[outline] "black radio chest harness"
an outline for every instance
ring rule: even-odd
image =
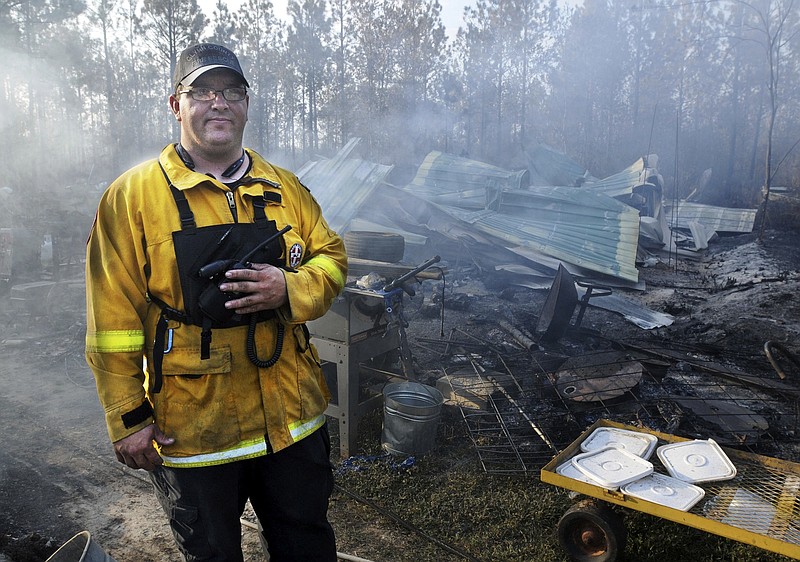
[[[265,191],[263,198],[253,198],[254,219],[252,223],[234,223],[213,225],[198,228],[184,192],[175,187],[163,167],[159,164],[176,204],[180,218],[181,230],[172,233],[185,310],[181,312],[149,294],[150,299],[160,307],[161,313],[156,327],[153,356],[153,393],[159,393],[163,383],[162,369],[164,356],[172,346],[168,338],[168,320],[202,327],[200,359],[209,359],[212,329],[223,329],[248,325],[247,342],[247,354],[251,362],[260,368],[269,368],[277,362],[282,350],[285,328],[281,322],[277,322],[275,350],[269,360],[258,359],[255,342],[256,323],[272,319],[276,316],[272,310],[242,316],[224,308],[224,301],[235,299],[239,295],[221,292],[217,287],[224,279],[224,272],[235,267],[247,267],[247,263],[240,263],[245,256],[247,262],[265,263],[281,267],[280,259],[284,252],[283,234],[289,227],[278,232],[275,221],[267,219],[265,211],[267,200],[280,201],[280,195]],[[210,276],[200,274],[202,269],[205,274],[214,261],[229,265]],[[250,180],[275,185],[265,179]],[[270,243],[263,244],[268,238],[274,238]]]

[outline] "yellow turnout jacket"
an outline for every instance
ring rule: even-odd
[[[302,323],[322,316],[346,283],[347,259],[341,238],[329,228],[315,199],[292,173],[269,164],[255,152],[247,151],[253,163],[246,176],[267,179],[271,184],[246,181],[231,193],[221,182],[186,168],[171,144],[159,156],[128,171],[110,185],[102,197],[88,243],[86,264],[87,308],[86,358],[94,374],[111,441],[115,442],[155,422],[175,443],[160,450],[167,466],[203,466],[256,456],[283,449],[322,426],[329,395],[314,347],[308,342]],[[286,325],[282,354],[276,365],[262,370],[251,363],[246,354],[247,325],[213,330],[209,359],[200,359],[201,327],[170,320],[170,347],[163,357],[163,386],[160,392],[152,393],[152,367],[155,329],[161,313],[158,300],[177,310],[185,310],[172,236],[181,226],[175,201],[159,166],[159,162],[175,187],[185,194],[198,227],[235,222],[229,205],[235,203],[239,222],[253,222],[253,198],[263,198],[266,190],[279,194],[268,199],[265,212],[279,230],[289,224],[292,228],[284,236],[288,304],[277,311],[276,318],[258,323],[255,337],[260,356],[269,356],[274,348],[277,321]]]

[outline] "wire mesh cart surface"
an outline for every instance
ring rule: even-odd
[[[612,562],[624,548],[626,530],[608,504],[616,504],[800,560],[800,464],[728,448],[722,449],[736,468],[732,479],[697,483],[705,492],[701,499],[686,511],[652,502],[568,476],[557,469],[582,452],[581,446],[597,428],[606,427],[648,434],[656,437],[658,446],[689,441],[685,438],[601,419],[596,422],[545,466],[540,471],[541,481],[593,498],[576,503],[561,517],[558,530],[559,542],[573,559],[579,561]],[[668,471],[656,454],[650,458],[655,473],[669,475]]]

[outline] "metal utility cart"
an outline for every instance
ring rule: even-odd
[[[619,518],[607,504],[614,504],[646,513],[800,560],[800,464],[727,448],[723,449],[737,470],[733,479],[696,484],[705,490],[705,496],[687,511],[643,500],[615,490],[611,490],[560,474],[556,469],[582,451],[580,445],[599,427],[608,427],[651,434],[658,438],[658,445],[690,441],[684,438],[600,419],[541,469],[541,481],[590,497],[573,505],[559,521],[558,530],[559,542],[573,559],[579,561],[612,562],[625,547],[625,530]],[[669,474],[654,453],[650,459],[656,473]]]

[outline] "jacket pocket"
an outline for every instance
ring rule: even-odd
[[[198,375],[231,373],[231,352],[229,346],[212,347],[210,351],[210,357],[204,360],[200,360],[200,347],[174,348],[164,355],[162,370],[162,375]]]
[[[199,347],[175,347],[165,355],[162,369],[163,389],[153,397],[156,421],[163,432],[177,440],[173,445],[164,447],[163,452],[168,455],[183,456],[219,451],[236,444],[241,440],[238,408],[231,378],[232,358],[230,346],[211,347],[209,359],[201,360]]]

